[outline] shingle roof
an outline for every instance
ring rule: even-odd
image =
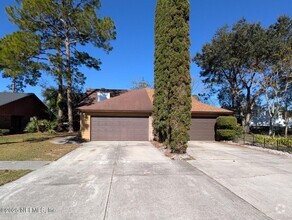
[[[23,98],[33,95],[32,93],[14,93],[4,92],[0,92],[0,106],[2,106],[10,103]]]
[[[145,88],[147,89],[132,90],[121,95],[107,100],[103,101],[87,106],[80,107],[79,110],[83,112],[146,112],[151,113],[153,109],[153,99],[154,89]],[[192,113],[219,113],[230,114],[233,112],[228,110],[205,104],[199,101],[192,97]]]
[[[107,89],[103,88],[97,89],[93,89],[89,88],[91,89],[87,89],[85,95],[78,104],[78,106],[82,107],[80,106],[90,105],[96,102],[97,100],[97,92],[101,92],[110,93],[110,97],[112,98],[122,94],[126,92],[128,92],[128,90],[122,89]]]
[[[133,111],[142,112],[151,112],[152,110],[152,103],[150,100],[146,89],[143,89],[139,90],[132,90],[118,96],[87,106],[85,106],[78,108],[82,111],[95,111],[99,112],[102,111],[106,111],[113,112],[111,111],[120,112],[135,112]]]

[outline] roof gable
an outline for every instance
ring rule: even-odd
[[[10,103],[21,99],[32,95],[34,94],[30,93],[14,93],[4,92],[0,92],[0,106],[2,106]]]
[[[153,100],[154,90],[149,88],[144,88],[146,89],[132,90],[113,98],[93,104],[88,106],[84,106],[79,108],[81,111],[88,112],[147,112],[151,113],[153,109]],[[231,111],[213,106],[203,103],[192,97],[192,106],[191,113],[220,113],[231,114]]]
[[[98,92],[105,93],[110,93],[110,97],[112,98],[122,94],[126,92],[128,92],[128,90],[122,89],[109,89],[102,88],[98,89],[87,89],[85,94],[84,96],[78,104],[79,107],[87,105],[89,105],[93,104],[97,102],[97,94]]]
[[[150,100],[147,92],[146,89],[141,89],[139,90],[132,90],[115,97],[87,106],[80,107],[79,109],[82,111],[95,111],[97,112],[104,111],[113,112],[111,111],[124,112],[151,112],[152,110],[152,103]]]

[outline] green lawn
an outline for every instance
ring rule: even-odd
[[[51,143],[49,139],[60,136],[65,136],[69,134],[61,133],[57,134],[41,133],[32,133],[30,134],[20,134],[14,135],[0,136],[0,161],[14,161],[37,160],[45,160],[52,161],[57,159],[75,149],[80,145],[77,144],[65,144],[59,145]]]
[[[56,137],[60,136],[64,136],[67,134],[65,133],[55,133],[57,134],[49,133],[26,133],[22,134],[8,135],[0,136],[0,144],[17,143],[21,142],[34,141],[42,141],[50,139]]]
[[[30,172],[32,171],[30,170],[0,170],[0,186],[17,179],[25,175]]]

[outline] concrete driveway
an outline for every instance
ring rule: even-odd
[[[184,219],[222,219],[226,220],[233,219],[271,219],[261,211],[212,178],[202,172],[186,161],[172,161],[155,148],[148,142],[91,142],[84,145],[60,159],[25,176],[14,182],[0,187],[0,219],[52,219],[56,220],[73,219],[87,220],[120,219],[130,220],[135,219]]]
[[[188,153],[197,159],[188,162],[206,174],[213,179],[250,204],[273,219],[292,219],[292,157],[275,155],[265,152],[247,148],[222,143],[210,142],[189,142]]]

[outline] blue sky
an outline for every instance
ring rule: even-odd
[[[108,54],[97,48],[87,46],[86,49],[93,56],[102,60],[101,72],[86,68],[81,68],[81,71],[86,74],[87,78],[84,90],[87,88],[116,88],[127,89],[132,86],[132,81],[139,81],[143,78],[153,84],[154,38],[154,16],[156,0],[101,0],[102,4],[102,8],[99,14],[109,16],[113,19],[117,28],[117,39],[112,43],[114,50]],[[192,44],[190,49],[192,57],[202,48],[203,44],[209,42],[215,34],[216,30],[226,24],[233,24],[244,16],[250,22],[261,22],[263,26],[267,26],[275,22],[280,15],[292,15],[292,0],[190,0],[191,6],[191,14],[190,23]],[[9,23],[5,8],[8,5],[14,4],[15,0],[2,0],[0,3],[0,16],[1,20],[0,31],[0,38],[18,29],[15,26]],[[204,91],[199,75],[200,69],[192,62],[191,70],[191,74],[194,79],[194,92],[197,93]],[[24,92],[35,92],[41,99],[41,87],[27,87]],[[41,83],[54,86],[55,82],[49,76],[42,76]],[[7,90],[7,86],[10,82],[6,79],[0,78],[0,91]],[[215,97],[211,102],[217,105]]]

